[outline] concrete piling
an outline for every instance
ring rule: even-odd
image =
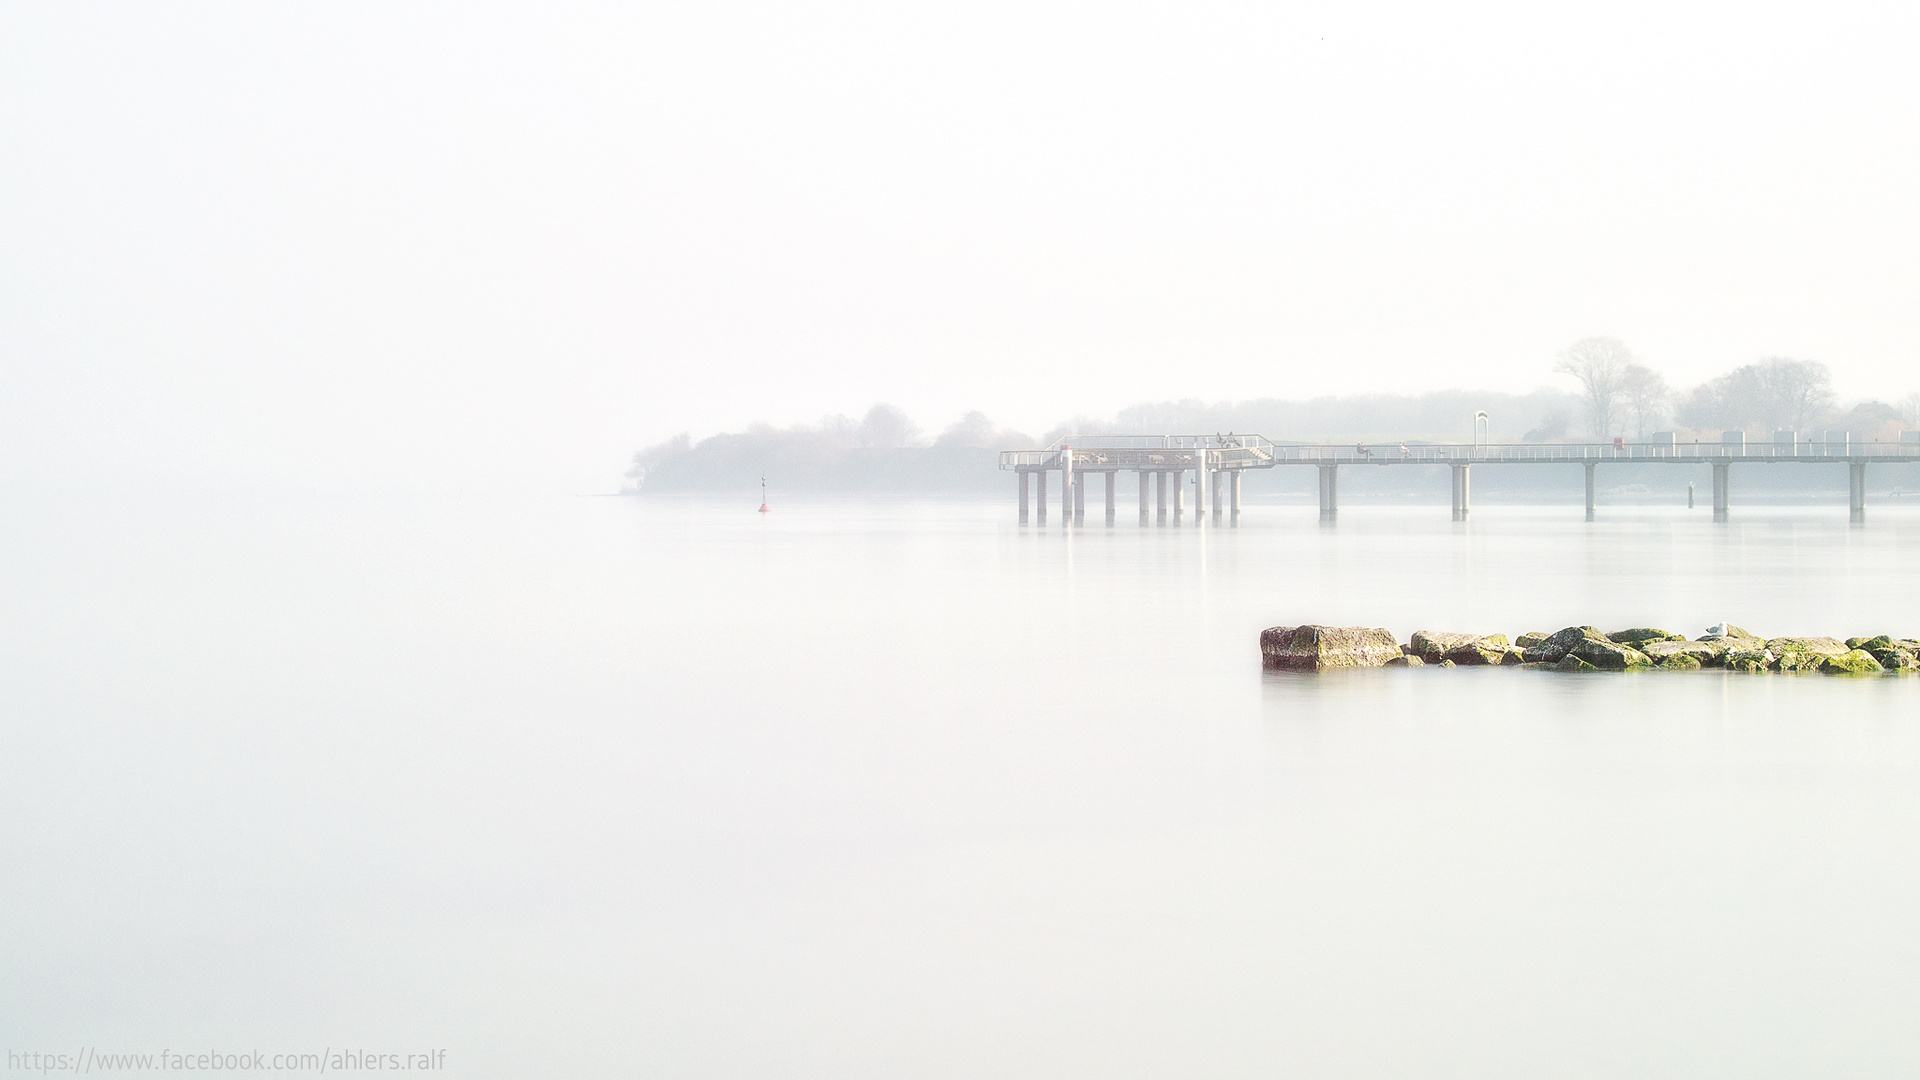
[[[1208,510],[1207,485],[1209,480],[1207,454],[1204,449],[1194,452],[1194,512],[1196,525],[1203,525]]]
[[[1586,512],[1586,520],[1590,522],[1595,520],[1596,504],[1595,496],[1597,463],[1589,462],[1584,464]]]
[[[1074,502],[1076,485],[1073,467],[1073,450],[1069,447],[1063,447],[1061,452],[1062,478],[1063,485],[1061,510],[1063,526],[1071,526],[1075,524]]]
[[[1452,520],[1457,521],[1465,521],[1470,511],[1470,464],[1455,464],[1451,466],[1452,472]]]

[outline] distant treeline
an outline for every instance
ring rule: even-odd
[[[897,407],[879,403],[859,422],[845,416],[827,417],[817,424],[781,428],[755,423],[744,432],[715,435],[694,444],[685,433],[637,452],[627,473],[628,491],[652,494],[706,494],[755,488],[763,475],[778,491],[867,492],[911,492],[929,495],[975,494],[999,491],[1005,482],[996,467],[998,449],[1033,445],[1031,436],[998,429],[980,412],[969,413],[931,441],[924,438],[919,428]]]
[[[763,475],[777,492],[904,493],[929,496],[1002,494],[1012,489],[1012,478],[995,467],[997,450],[1037,448],[1074,434],[1256,433],[1283,442],[1470,441],[1476,411],[1490,414],[1494,441],[1571,442],[1573,429],[1593,426],[1590,399],[1549,389],[1520,393],[1453,390],[1417,395],[1386,394],[1209,404],[1198,400],[1136,404],[1111,417],[1077,417],[1037,436],[1002,428],[980,412],[969,412],[931,438],[894,405],[876,404],[859,421],[843,415],[781,429],[762,423],[695,442],[685,433],[642,450],[633,457],[625,491],[652,495],[742,493],[757,489]],[[1790,395],[1765,382],[1767,362],[1739,370],[1649,412],[1652,402],[1642,397],[1637,420],[1667,422],[1670,405],[1678,404],[1679,419],[1699,421],[1703,428],[1673,427],[1681,441],[1719,441],[1724,428],[1748,429],[1758,439],[1783,420],[1805,421],[1808,416],[1860,438],[1896,439],[1907,419],[1894,407],[1871,401],[1842,412],[1820,396],[1826,369],[1812,372],[1811,401],[1805,388],[1810,372],[1799,370],[1801,393],[1799,413],[1779,412]],[[1484,494],[1546,492],[1581,484],[1577,468],[1517,467],[1489,470],[1475,485]],[[1686,482],[1702,480],[1677,467],[1618,467],[1609,467],[1611,483],[1634,494],[1684,493]],[[1777,491],[1845,489],[1844,468],[1835,480],[1819,466],[1758,470],[1745,482]],[[1404,490],[1417,495],[1431,486],[1445,502],[1445,481],[1430,481],[1411,469],[1359,471],[1342,485],[1353,492]],[[1248,495],[1288,495],[1312,491],[1312,470],[1277,469],[1247,476]]]
[[[1897,405],[1871,399],[1842,409],[1833,390],[1829,369],[1817,361],[1774,356],[1753,362],[1683,392],[1673,389],[1661,373],[1639,362],[1621,340],[1593,336],[1576,342],[1559,354],[1554,370],[1578,383],[1579,433],[1590,438],[1643,437],[1662,427],[1674,431],[1680,441],[1716,441],[1728,431],[1740,431],[1750,438],[1766,439],[1777,431],[1793,431],[1802,436],[1846,432],[1856,441],[1898,441],[1901,431],[1920,428],[1920,393],[1907,392]],[[1565,437],[1572,425],[1560,424],[1561,431],[1543,432],[1549,440]]]

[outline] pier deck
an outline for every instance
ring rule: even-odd
[[[1657,433],[1653,441],[1576,444],[1408,444],[1282,444],[1258,435],[1084,435],[1063,439],[1044,449],[1001,451],[998,468],[1019,473],[1020,523],[1028,523],[1030,487],[1037,486],[1034,517],[1046,524],[1048,475],[1059,474],[1063,521],[1079,525],[1084,519],[1085,476],[1103,474],[1106,524],[1114,524],[1117,474],[1128,471],[1138,474],[1139,524],[1148,524],[1150,499],[1159,521],[1183,519],[1190,487],[1195,523],[1228,517],[1236,523],[1241,507],[1241,476],[1246,470],[1310,464],[1320,470],[1320,515],[1329,521],[1337,514],[1338,470],[1343,466],[1447,465],[1452,469],[1454,519],[1464,521],[1470,510],[1470,468],[1477,464],[1580,464],[1586,469],[1586,517],[1594,519],[1596,471],[1600,464],[1705,464],[1713,466],[1715,520],[1727,520],[1733,463],[1846,463],[1850,470],[1850,512],[1854,521],[1863,521],[1867,465],[1920,461],[1920,432],[1903,432],[1901,442],[1866,442],[1846,436],[1810,441],[1783,431],[1770,443],[1748,443],[1737,433],[1728,433],[1721,442],[1676,442]]]

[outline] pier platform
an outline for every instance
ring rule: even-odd
[[[1844,435],[1809,441],[1792,432],[1778,432],[1770,442],[1748,442],[1740,432],[1729,432],[1718,442],[1678,442],[1660,432],[1651,441],[1578,444],[1417,443],[1347,444],[1279,443],[1259,435],[1077,435],[1036,450],[1005,450],[999,454],[999,468],[1019,474],[1019,521],[1047,524],[1050,478],[1058,484],[1062,523],[1083,525],[1087,477],[1102,476],[1105,524],[1115,524],[1118,473],[1136,473],[1139,524],[1181,522],[1191,511],[1193,522],[1237,523],[1241,508],[1241,477],[1246,471],[1292,465],[1318,468],[1322,520],[1337,516],[1339,471],[1342,467],[1383,467],[1401,465],[1447,465],[1451,469],[1453,518],[1464,521],[1470,512],[1470,469],[1477,464],[1581,465],[1585,471],[1586,515],[1595,518],[1596,471],[1602,464],[1707,464],[1713,468],[1714,519],[1727,520],[1731,499],[1731,467],[1736,464],[1843,463],[1849,466],[1851,519],[1864,521],[1867,468],[1870,464],[1920,462],[1920,432],[1903,432],[1900,442],[1863,442]]]

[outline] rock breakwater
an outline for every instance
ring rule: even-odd
[[[1270,669],[1312,671],[1395,666],[1512,666],[1568,672],[1722,669],[1739,673],[1802,672],[1838,675],[1902,674],[1920,671],[1920,639],[1898,638],[1886,634],[1839,639],[1828,637],[1762,637],[1736,626],[1721,623],[1696,639],[1650,626],[1607,632],[1593,626],[1572,626],[1554,632],[1532,631],[1510,640],[1506,635],[1419,630],[1403,645],[1386,629],[1311,625],[1272,627],[1261,634],[1263,666]]]

